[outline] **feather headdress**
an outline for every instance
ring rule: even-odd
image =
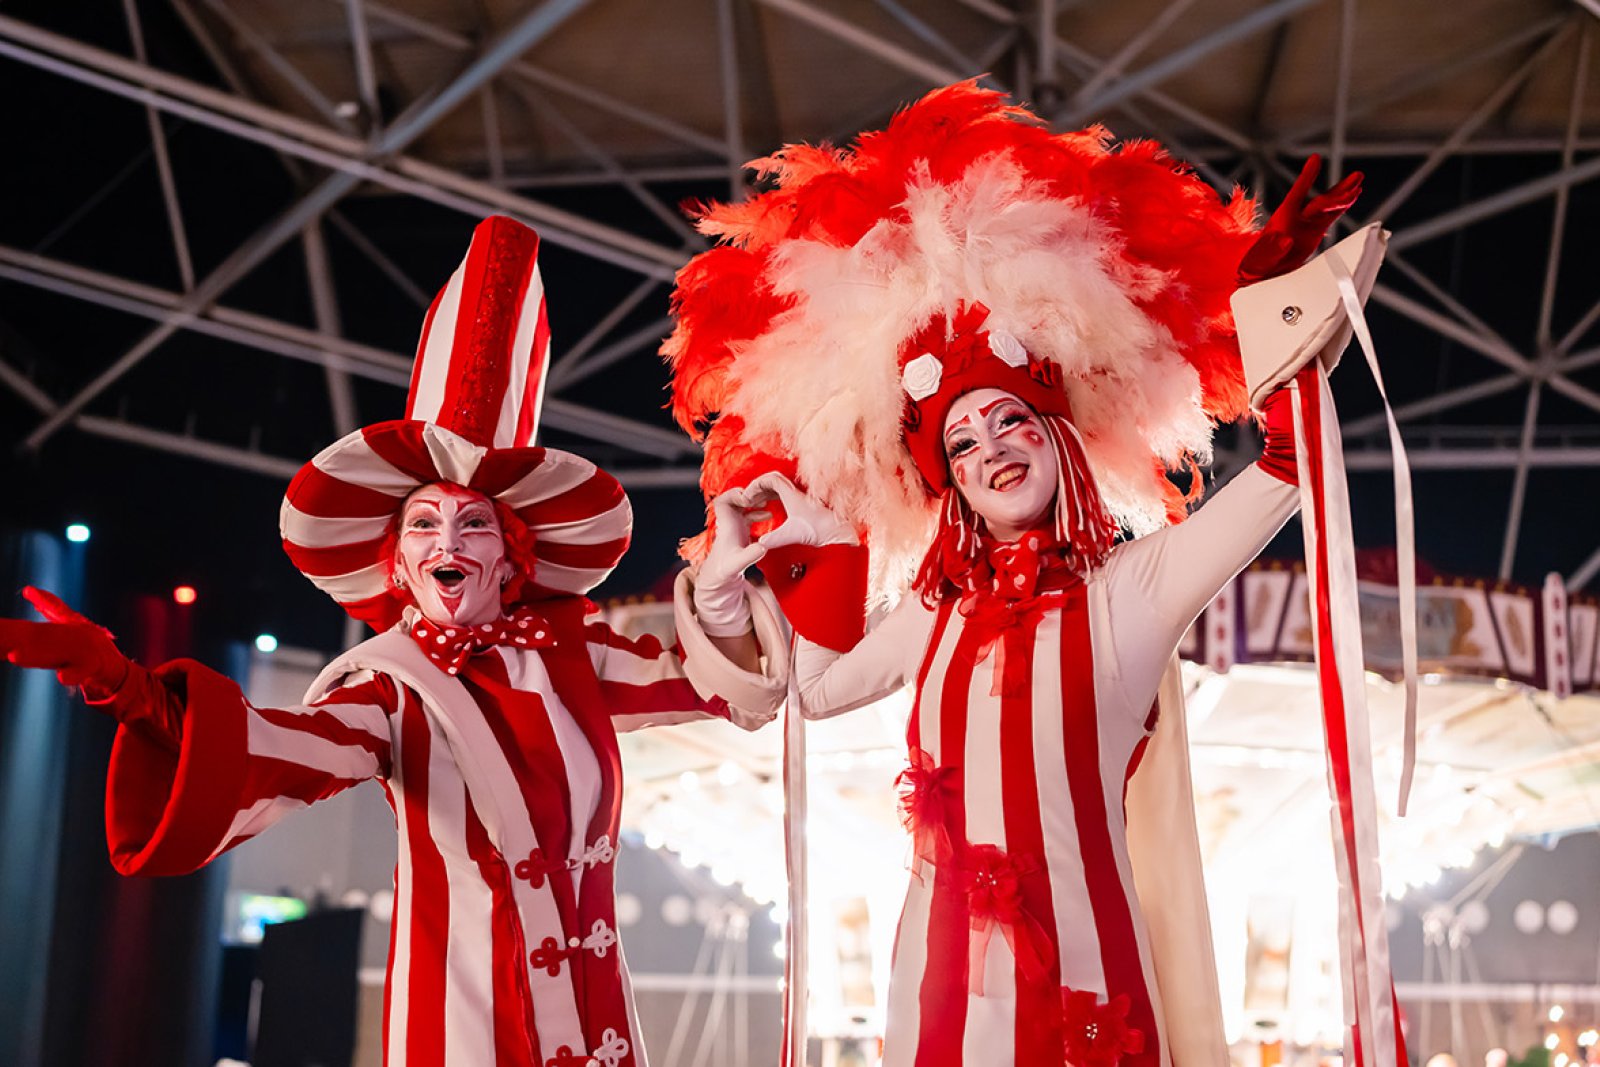
[[[677,327],[661,348],[673,367],[672,408],[679,425],[706,445],[701,485],[708,498],[767,470],[780,469],[864,532],[872,544],[874,592],[902,590],[933,532],[939,503],[920,476],[903,436],[905,343],[938,319],[951,322],[970,304],[988,308],[987,328],[1015,339],[1030,356],[1054,363],[1094,476],[1114,520],[1138,534],[1183,517],[1186,501],[1165,474],[1209,459],[1213,422],[1243,416],[1247,403],[1229,305],[1240,258],[1253,241],[1255,204],[1237,191],[1227,203],[1152,142],[1113,143],[1104,128],[1053,134],[1032,113],[969,81],[934,91],[897,114],[885,130],[861,134],[853,148],[791,145],[750,165],[773,187],[741,203],[700,205],[698,229],[721,240],[681,269],[672,301]]]

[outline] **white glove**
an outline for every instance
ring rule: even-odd
[[[804,493],[781,473],[769,472],[753,480],[744,490],[746,507],[757,507],[777,498],[786,512],[785,522],[759,539],[758,544],[763,550],[798,545],[817,547],[832,545],[855,545],[859,543],[858,536],[851,526],[814,498]]]
[[[710,637],[737,637],[752,630],[751,613],[746,597],[745,570],[766,555],[766,546],[750,541],[750,518],[746,513],[747,489],[731,489],[717,496],[711,503],[715,519],[715,530],[710,550],[694,576],[693,602],[696,616],[703,631]]]

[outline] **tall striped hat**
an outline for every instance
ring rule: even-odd
[[[428,310],[417,352],[405,418],[368,426],[333,443],[304,466],[290,482],[279,516],[284,547],[295,566],[354,617],[382,630],[397,622],[403,603],[391,594],[386,547],[398,513],[409,493],[429,483],[448,482],[479,491],[512,509],[534,533],[535,570],[523,587],[522,601],[585,593],[601,582],[618,563],[629,542],[633,513],[619,482],[586,460],[567,452],[531,446],[538,424],[550,347],[544,291],[537,265],[538,235],[511,218],[496,215],[478,224],[466,257]]]

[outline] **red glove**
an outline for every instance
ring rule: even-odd
[[[30,586],[23,589],[23,595],[49,622],[0,619],[0,651],[8,662],[24,667],[55,670],[60,684],[79,687],[86,701],[105,710],[123,724],[137,724],[159,739],[176,743],[181,736],[181,702],[146,670],[131,661],[117,649],[112,633],[78,613],[53,594]]]
[[[1241,262],[1238,271],[1238,282],[1241,287],[1293,271],[1311,260],[1330,228],[1355,202],[1361,191],[1362,173],[1354,170],[1327,192],[1314,197],[1309,195],[1311,187],[1321,168],[1321,155],[1313,154],[1306,161],[1301,172],[1283,201],[1274,212]]]

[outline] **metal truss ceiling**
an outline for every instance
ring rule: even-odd
[[[332,432],[397,414],[411,359],[401,345],[347,331],[369,286],[338,279],[329,239],[358,253],[369,275],[417,309],[440,280],[396,263],[393,228],[354,221],[363,203],[413,202],[460,214],[460,246],[471,218],[502,211],[535,225],[549,244],[593,266],[587,299],[602,310],[557,344],[546,426],[626,457],[619,473],[631,488],[694,486],[696,448],[652,411],[619,413],[596,383],[658,397],[665,375],[655,360],[672,272],[703,244],[674,203],[685,192],[736,198],[747,191],[741,162],[789,140],[843,140],[931,86],[981,74],[1065,127],[1103,121],[1121,137],[1156,136],[1221,190],[1242,182],[1271,203],[1309,152],[1325,153],[1334,177],[1359,165],[1370,173],[1359,219],[1386,218],[1394,232],[1385,280],[1374,295],[1380,350],[1410,366],[1390,384],[1420,482],[1452,472],[1509,472],[1510,494],[1487,511],[1502,528],[1498,573],[1528,578],[1562,562],[1517,557],[1539,471],[1600,469],[1600,280],[1585,256],[1596,235],[1600,116],[1594,52],[1600,14],[1597,0],[1274,0],[704,0],[664,3],[659,0],[123,0],[103,3],[96,32],[62,32],[45,6],[32,21],[0,14],[2,63],[123,101],[110,120],[144,129],[145,211],[166,238],[141,256],[146,268],[112,271],[52,255],[37,239],[0,244],[0,274],[12,299],[31,286],[105,308],[144,324],[120,351],[45,352],[54,375],[0,344],[0,382],[27,416],[11,439],[35,453],[65,430],[156,448],[284,479],[304,460],[241,441],[139,421],[118,412],[139,367],[160,362],[175,336],[190,335],[311,364],[319,370]],[[255,210],[265,220],[223,255],[195,254],[216,178],[195,177],[169,144],[177,130],[196,127],[248,143],[275,158],[290,195]],[[234,296],[262,266],[293,258],[305,284],[304,315],[266,314]],[[1381,415],[1357,392],[1343,426],[1355,471],[1383,467]],[[1486,313],[1476,295],[1505,288],[1510,270],[1527,297],[1515,311]],[[1513,268],[1494,248],[1505,224],[1535,243],[1531,260]],[[1592,583],[1600,568],[1594,549],[1563,566],[1573,587]],[[389,406],[364,412],[357,383],[379,383]],[[71,165],[11,141],[36,167]]]

